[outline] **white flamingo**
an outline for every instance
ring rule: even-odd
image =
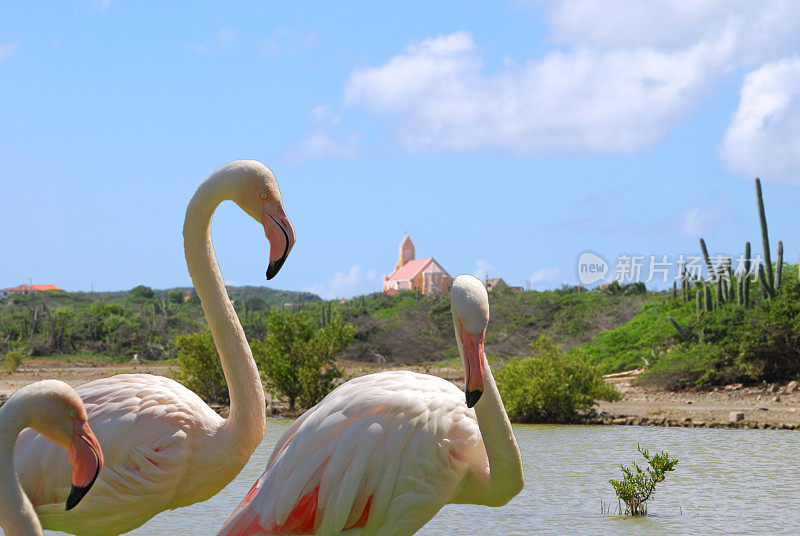
[[[136,528],[160,512],[206,500],[225,487],[239,473],[265,433],[265,396],[259,375],[242,328],[226,292],[210,238],[210,225],[213,212],[223,200],[231,200],[263,225],[271,246],[267,279],[276,275],[294,244],[294,232],[282,206],[280,192],[271,170],[256,161],[236,161],[219,168],[199,187],[187,208],[183,233],[187,265],[217,347],[230,393],[230,417],[223,420],[193,392],[169,378],[145,374],[124,374],[87,383],[77,389],[86,406],[91,425],[104,448],[107,466],[95,485],[95,491],[68,516],[51,505],[68,480],[68,463],[58,450],[34,433],[23,433],[17,445],[16,469],[23,487],[31,499],[44,528],[89,536],[117,535]]]
[[[103,453],[87,421],[87,415],[80,397],[68,384],[55,380],[44,380],[24,387],[16,391],[0,410],[0,525],[7,536],[42,536],[42,528],[31,503],[20,487],[14,469],[14,446],[19,434],[27,427],[32,427],[64,451],[72,467],[71,487],[68,494],[64,491],[58,501],[66,500],[66,510],[71,510],[89,491],[103,465]],[[53,505],[62,510],[63,506]]]
[[[218,534],[226,536],[282,535],[286,534],[403,536],[413,534],[448,503],[471,503],[502,507],[523,488],[524,479],[518,446],[482,348],[489,315],[488,299],[485,288],[475,277],[457,276],[451,290],[452,313],[456,337],[466,373],[466,396],[450,382],[433,376],[399,371],[372,374],[346,382],[301,417],[290,427],[275,446],[265,471]]]

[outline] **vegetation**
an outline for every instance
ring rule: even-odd
[[[356,331],[354,326],[343,323],[340,317],[333,317],[322,325],[317,318],[304,311],[293,313],[274,311],[267,320],[267,334],[263,341],[256,340],[251,344],[256,361],[271,392],[279,397],[287,398],[290,410],[297,405],[303,408],[311,407],[322,399],[344,375],[344,371],[336,365],[336,358],[352,341]]]
[[[567,287],[556,290],[516,292],[509,289],[488,293],[492,320],[485,341],[487,354],[503,358],[526,355],[531,342],[543,334],[558,342],[563,348],[570,349],[582,345],[604,330],[618,326],[632,319],[640,307],[650,301],[653,297],[635,292],[615,294],[603,291],[589,291],[580,287]],[[351,359],[369,361],[384,360],[388,362],[414,363],[450,359],[459,357],[453,333],[449,296],[435,297],[424,296],[410,291],[404,291],[396,296],[386,296],[378,293],[352,299],[336,307],[345,321],[354,323],[358,329],[354,343],[345,353]]]
[[[13,348],[30,357],[65,354],[72,355],[76,354],[106,356],[122,361],[138,355],[139,359],[159,360],[176,357],[176,349],[171,342],[176,336],[199,331],[206,327],[203,311],[193,289],[175,289],[160,291],[141,285],[128,292],[104,293],[71,293],[59,291],[42,292],[28,295],[12,295],[0,302],[0,355]],[[271,307],[294,309],[319,302],[319,298],[311,294],[279,291],[254,287],[229,287],[228,291],[249,337],[262,338],[265,333],[264,323]]]
[[[6,352],[3,358],[0,362],[0,369],[7,373],[13,373],[21,364],[23,356],[22,352],[16,350],[13,350]]]
[[[619,399],[621,395],[615,388],[604,382],[598,367],[590,363],[580,351],[567,353],[544,335],[531,345],[533,356],[523,359],[513,358],[496,372],[497,383],[507,411],[512,419],[519,422],[569,422],[578,411],[591,409],[597,399],[611,401]]]
[[[773,270],[761,184],[756,180],[756,196],[765,264],[752,258],[750,242],[746,242],[741,269],[734,272],[732,258],[717,256],[716,263],[712,262],[705,240],[700,238],[700,247],[708,275],[705,281],[684,271],[681,278],[681,291],[674,290],[670,300],[663,294],[642,308],[634,320],[599,335],[584,347],[588,355],[608,373],[648,364],[648,368],[640,378],[641,383],[676,389],[734,382],[785,381],[800,377],[800,284],[797,265],[788,265],[783,262],[784,244],[779,240],[777,248],[777,262]]]
[[[219,404],[229,404],[229,396],[227,384],[212,334],[208,329],[201,332],[182,335],[175,338],[174,344],[177,349],[177,362],[180,369],[178,379],[187,387],[196,393],[207,402]]]
[[[744,242],[744,264],[735,266],[732,257],[711,256],[705,238],[698,241],[707,277],[685,267],[670,292],[648,292],[642,283],[621,285],[618,281],[592,291],[576,286],[541,292],[504,290],[489,292],[492,321],[485,340],[486,353],[497,363],[498,377],[506,373],[509,384],[520,383],[517,411],[523,419],[555,419],[571,413],[570,402],[561,400],[562,393],[532,395],[520,386],[526,383],[556,386],[561,371],[544,374],[539,370],[554,363],[580,368],[587,360],[593,370],[607,373],[645,366],[640,382],[672,389],[691,388],[731,382],[776,382],[800,378],[800,284],[797,265],[784,264],[784,244],[778,240],[773,267],[761,185],[756,181],[756,197],[764,262],[751,258],[751,243]],[[247,336],[259,353],[260,365],[275,392],[302,406],[312,403],[341,377],[332,356],[385,363],[458,362],[448,296],[425,296],[406,290],[393,297],[377,293],[348,300],[324,302],[312,294],[283,292],[254,287],[229,287],[229,293]],[[158,360],[178,357],[177,337],[207,329],[201,306],[192,289],[155,290],[140,284],[129,292],[88,294],[53,291],[0,299],[0,356],[15,350],[26,356],[92,355],[115,360]],[[337,329],[341,331],[332,350],[319,350],[318,330],[330,338]],[[291,333],[303,354],[288,359],[296,351],[283,334]],[[324,370],[318,380],[295,367]],[[531,340],[536,342],[532,359],[517,359],[528,354]],[[565,351],[548,349],[544,341],[554,341]],[[215,377],[212,368],[197,377]]]
[[[644,471],[634,460],[632,469],[621,464],[623,476],[622,480],[609,480],[618,498],[625,503],[625,515],[634,516],[647,516],[647,501],[652,498],[657,484],[664,481],[666,473],[673,470],[678,463],[678,459],[672,458],[665,452],[650,455],[649,451],[637,444],[637,449],[646,460],[648,467]]]

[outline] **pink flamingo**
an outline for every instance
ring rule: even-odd
[[[66,511],[74,508],[89,491],[103,465],[103,453],[87,421],[87,415],[80,397],[68,384],[57,380],[43,380],[18,389],[0,410],[0,526],[8,536],[42,536],[42,528],[30,501],[21,489],[14,470],[14,446],[20,432],[27,427],[35,429],[59,448],[65,449],[62,455],[72,467],[71,486],[57,492],[60,502],[66,497]]]
[[[225,487],[239,473],[265,433],[265,394],[246,337],[226,292],[210,238],[210,225],[213,212],[223,200],[232,200],[250,216],[262,223],[271,246],[267,279],[277,274],[294,243],[294,231],[282,207],[278,185],[270,169],[256,161],[236,161],[219,168],[199,187],[187,208],[183,233],[187,265],[218,349],[230,395],[230,417],[223,420],[193,392],[169,378],[145,374],[124,374],[87,383],[77,389],[87,409],[91,425],[104,448],[107,466],[96,483],[94,492],[68,516],[52,505],[68,478],[68,464],[59,451],[34,432],[23,433],[17,445],[16,469],[44,528],[89,536],[117,535],[135,529],[160,512],[206,500]]]
[[[276,444],[266,470],[222,528],[220,536],[290,535],[365,535],[402,536],[414,534],[447,503],[467,503],[502,506],[522,490],[524,480],[519,450],[484,352],[483,343],[489,316],[488,296],[484,287],[475,277],[461,275],[456,278],[451,289],[452,313],[456,337],[466,374],[466,405],[463,393],[448,381],[428,375],[397,371],[369,375],[346,382],[298,419]]]

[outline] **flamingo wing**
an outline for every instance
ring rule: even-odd
[[[241,536],[263,534],[338,534],[345,530],[354,534],[371,534],[380,527],[382,534],[395,534],[385,528],[394,526],[403,535],[406,526],[420,527],[447,502],[470,464],[482,455],[482,445],[474,413],[465,406],[462,392],[447,381],[430,376],[405,372],[386,372],[362,377],[343,384],[295,422],[277,443],[264,472],[223,528],[220,534]]]
[[[44,528],[85,535],[118,534],[131,530],[163,510],[168,509],[185,474],[192,454],[188,434],[196,429],[200,420],[219,418],[198,399],[210,415],[204,415],[194,402],[187,404],[185,389],[174,381],[158,376],[139,374],[117,376],[89,383],[76,389],[86,407],[90,424],[103,449],[106,463],[91,491],[75,509],[66,513],[63,504],[69,492],[71,469],[67,454],[31,429],[25,430],[16,443],[15,467],[23,488],[31,499]]]

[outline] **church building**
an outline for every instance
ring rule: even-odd
[[[400,245],[398,262],[393,273],[388,276],[384,276],[383,287],[383,292],[388,295],[396,294],[401,290],[412,290],[427,295],[441,294],[449,292],[452,282],[452,278],[434,258],[415,259],[415,247],[408,235],[403,238]]]

